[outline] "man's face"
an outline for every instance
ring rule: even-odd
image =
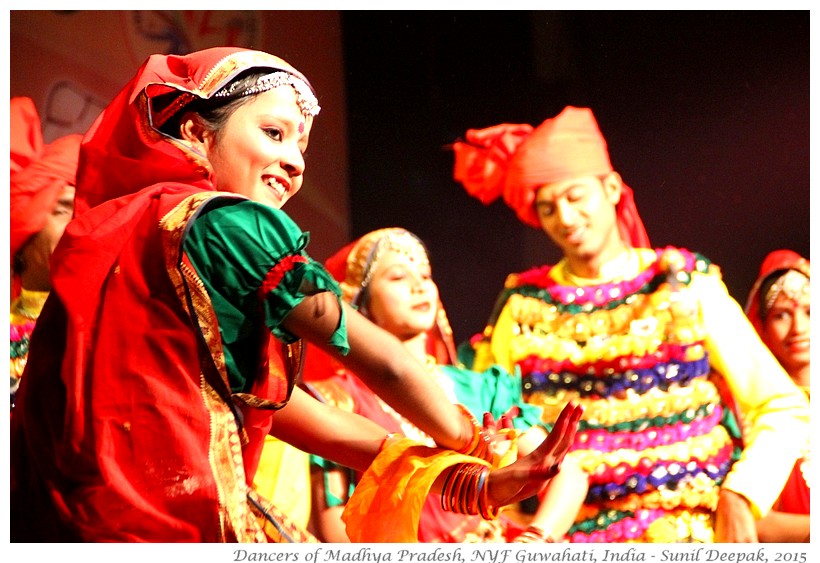
[[[24,265],[25,277],[25,288],[30,290],[47,291],[51,289],[49,271],[50,273],[50,257],[62,236],[67,225],[73,217],[75,189],[74,185],[65,185],[62,190],[42,229],[28,240],[20,251]]]
[[[304,154],[307,148],[313,119],[304,117],[298,104],[295,90],[288,86],[280,86],[254,96],[252,100],[237,107],[228,119],[225,125],[218,133],[208,132],[201,137],[197,136],[186,138],[193,141],[196,149],[206,155],[213,169],[217,189],[243,195],[255,201],[279,209],[298,192],[302,185],[305,167]]]
[[[619,200],[621,186],[619,177],[614,173],[602,178],[591,176],[575,178],[546,184],[537,190],[535,201],[536,210],[542,229],[555,243],[571,261],[588,262],[606,260],[614,249],[621,250],[622,244],[618,230],[615,206]]]

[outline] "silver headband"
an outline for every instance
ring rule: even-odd
[[[363,266],[362,279],[351,301],[355,306],[359,306],[364,291],[369,287],[378,264],[385,252],[392,251],[405,255],[412,261],[422,265],[430,264],[426,248],[419,238],[407,231],[401,230],[395,232],[391,232],[378,239],[368,253]]]
[[[793,301],[799,300],[802,296],[810,294],[810,280],[804,273],[791,269],[782,275],[771,285],[766,294],[765,299],[765,308],[761,316],[764,317],[773,306],[779,295],[782,294]]]
[[[303,115],[308,116],[316,116],[320,110],[317,98],[305,81],[290,73],[283,71],[276,71],[260,77],[250,86],[239,92],[239,82],[235,82],[215,93],[213,98],[232,97],[241,97],[266,91],[285,85],[290,85],[296,91],[297,103]]]

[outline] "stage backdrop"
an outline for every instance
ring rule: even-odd
[[[46,142],[69,133],[84,133],[102,109],[132,76],[149,55],[154,53],[181,54],[213,46],[239,46],[267,51],[282,57],[304,73],[317,91],[322,110],[315,125],[306,159],[308,164],[305,182],[299,195],[284,208],[303,229],[313,232],[309,249],[314,258],[322,259],[347,242],[349,236],[348,215],[347,141],[340,20],[336,11],[245,11],[223,10],[189,11],[15,11],[10,11],[10,96],[31,96],[41,114]],[[321,33],[304,33],[320,29]]]

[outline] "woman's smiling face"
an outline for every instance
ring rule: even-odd
[[[781,292],[776,299],[767,313],[764,322],[762,336],[763,340],[788,373],[793,374],[810,364],[810,297],[807,292],[793,298]]]
[[[213,169],[216,189],[243,195],[257,202],[280,208],[301,189],[305,166],[304,153],[307,148],[313,119],[304,115],[298,105],[296,92],[292,87],[285,85],[260,93],[247,103],[239,105],[229,117],[224,127],[217,131],[204,130],[194,117],[183,123],[183,136],[208,159]]]

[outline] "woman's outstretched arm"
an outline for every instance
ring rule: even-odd
[[[375,423],[359,415],[341,410],[318,401],[299,388],[295,388],[289,403],[274,415],[271,434],[298,448],[360,471],[365,471],[377,456],[388,432]],[[488,479],[488,497],[492,505],[498,507],[510,504],[531,496],[540,490],[546,482],[558,473],[560,466],[574,439],[583,408],[569,403],[560,414],[552,431],[535,451],[508,466],[490,471]],[[434,482],[431,491],[440,494],[448,472],[444,471]]]
[[[272,428],[270,434],[302,450],[325,458],[359,471],[365,471],[379,452],[380,447],[388,433],[384,428],[364,417],[321,403],[300,388],[295,387],[288,404],[274,415]]]
[[[331,292],[324,292],[307,297],[288,315],[283,324],[288,331],[309,341],[336,357],[363,380],[373,391],[398,412],[410,420],[443,447],[459,450],[470,442],[473,436],[473,429],[461,412],[429,377],[424,367],[410,354],[396,337],[380,328],[345,304],[345,315],[350,351],[346,357],[328,343],[331,335],[338,327],[341,316],[338,300]]]

